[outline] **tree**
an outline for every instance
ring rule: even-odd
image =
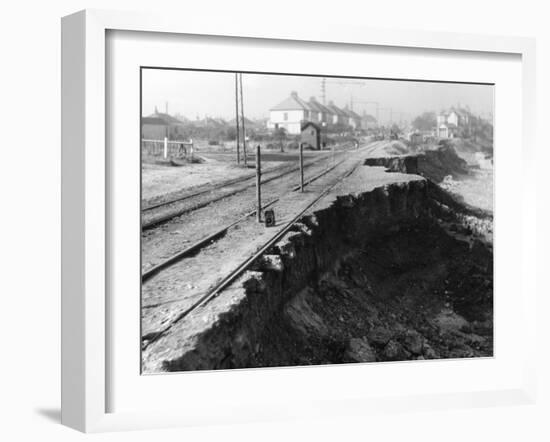
[[[437,124],[436,114],[433,112],[425,112],[414,119],[412,123],[413,127],[418,130],[423,131],[430,130],[434,128]]]

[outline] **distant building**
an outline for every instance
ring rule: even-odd
[[[268,128],[273,129],[283,128],[287,133],[297,135],[301,133],[302,122],[312,120],[312,117],[318,120],[318,111],[314,110],[310,104],[300,98],[296,92],[292,92],[289,97],[277,105],[270,109],[270,117],[268,123]]]
[[[347,124],[352,127],[353,130],[357,130],[361,129],[361,116],[356,113],[352,110],[347,107],[349,106],[345,106],[343,110],[346,114],[348,119]]]
[[[142,117],[141,121],[142,131],[142,138],[147,139],[163,139],[167,137],[171,140],[182,138],[185,133],[185,123],[178,119],[166,113],[157,112],[159,111],[155,107],[155,112],[147,117]]]
[[[463,109],[453,107],[449,110],[441,112],[437,117],[437,122],[438,126],[442,124],[449,124],[453,125],[457,127],[466,126],[470,123],[470,115],[468,111]]]
[[[301,143],[310,148],[316,150],[321,150],[321,130],[320,126],[312,122],[305,122],[301,127]]]
[[[142,138],[146,139],[161,140],[168,136],[168,125],[162,119],[154,117],[142,117],[141,121],[142,131]]]
[[[376,118],[373,116],[364,112],[363,111],[361,126],[364,129],[374,129],[378,127],[378,123]]]
[[[328,125],[330,120],[332,119],[333,113],[328,107],[322,104],[315,99],[315,97],[311,97],[308,103],[317,113],[317,119],[310,119],[313,121],[322,125]]]
[[[259,125],[255,122],[244,116],[244,120],[245,128],[252,128],[257,126]],[[225,124],[228,124],[229,126],[236,127],[236,119],[234,118]],[[242,119],[240,116],[238,120],[240,126],[241,124],[242,126]]]
[[[463,127],[467,125],[469,121],[467,113],[463,111],[457,110],[452,108],[448,111],[444,111],[439,114],[436,118],[437,122],[436,129],[436,136],[440,138],[453,138],[457,136],[459,127]]]
[[[436,136],[440,138],[446,139],[455,137],[457,133],[457,126],[453,124],[449,123],[442,123],[437,126],[436,131]]]
[[[327,107],[332,113],[332,121],[329,121],[329,124],[335,125],[348,126],[349,124],[349,116],[341,109],[334,104],[333,101],[330,101]]]

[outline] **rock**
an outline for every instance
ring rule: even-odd
[[[379,326],[372,329],[368,334],[368,340],[375,345],[384,346],[389,342],[392,337],[392,333],[389,329]]]
[[[400,343],[394,340],[390,340],[385,347],[383,351],[383,356],[385,360],[391,361],[406,360],[408,356],[406,351]]]
[[[368,342],[366,338],[353,338],[348,341],[346,352],[345,355],[347,360],[354,362],[376,362],[376,356],[375,352]]]
[[[414,330],[410,330],[405,333],[402,341],[404,346],[412,353],[418,355],[422,354],[424,339],[421,334]]]

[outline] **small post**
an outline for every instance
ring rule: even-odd
[[[299,150],[299,157],[300,177],[300,187],[302,193],[304,190],[304,171],[303,152],[303,143],[300,143]]]
[[[193,140],[191,139],[189,140],[190,144],[190,157],[191,161],[193,161],[194,149]]]
[[[166,137],[164,137],[164,159],[166,159],[168,155],[168,138]]]
[[[257,221],[261,223],[261,166],[260,149],[260,145],[257,145],[256,150],[256,186],[257,204],[257,208],[256,212],[257,216]]]

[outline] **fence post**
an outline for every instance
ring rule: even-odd
[[[190,141],[190,156],[192,162],[193,160],[194,148],[193,141],[192,139],[188,140]]]
[[[261,223],[261,166],[260,149],[260,145],[257,145],[256,150],[256,183],[257,205],[257,221]]]
[[[300,178],[300,187],[302,193],[304,190],[304,171],[303,152],[303,143],[300,143],[299,148],[299,158]]]
[[[168,138],[166,137],[164,137],[164,159],[166,159],[168,155]]]

